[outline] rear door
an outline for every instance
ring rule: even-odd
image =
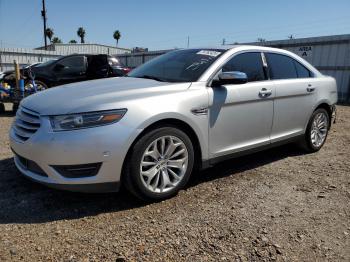
[[[94,79],[108,77],[109,69],[108,59],[107,55],[100,54],[102,55],[95,55],[91,56],[88,62],[88,64],[87,75],[88,79]]]
[[[275,85],[276,91],[274,106],[274,117],[271,135],[271,142],[287,139],[304,133],[305,128],[312,111],[316,98],[315,93],[317,90],[317,82],[310,71],[295,59],[286,55],[275,53],[265,53],[269,69],[270,77]]]
[[[209,91],[211,103],[209,114],[209,141],[211,156],[213,158],[268,144],[270,143],[270,135],[273,117],[273,109],[274,85],[267,78],[262,59],[262,54],[259,52],[247,52],[235,55],[222,68],[222,72],[231,71],[238,71],[246,73],[248,77],[248,83],[242,84],[233,84],[221,86],[214,86]]]
[[[69,56],[59,60],[55,65],[53,68],[54,73],[58,85],[68,83],[81,81],[86,80],[87,60],[86,56],[82,55],[78,55],[76,56]]]

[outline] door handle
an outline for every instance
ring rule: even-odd
[[[307,86],[307,92],[313,92],[315,89],[315,87],[313,87],[309,86],[308,88]]]
[[[269,97],[272,93],[272,90],[267,90],[266,88],[262,88],[259,93],[259,96],[263,98]]]

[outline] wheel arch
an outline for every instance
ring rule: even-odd
[[[327,101],[323,101],[321,102],[317,105],[313,111],[313,112],[318,109],[322,108],[326,110],[329,116],[329,127],[331,127],[332,119],[332,105],[330,105]]]
[[[36,81],[39,81],[43,83],[49,88],[51,87],[51,83],[46,79],[38,77],[38,78],[33,79]],[[31,81],[31,79],[27,78],[27,82]]]
[[[201,169],[202,163],[202,155],[203,153],[201,147],[200,141],[195,131],[189,124],[182,120],[174,118],[165,118],[167,119],[162,119],[154,122],[150,124],[145,128],[143,130],[134,140],[130,146],[124,159],[122,169],[121,178],[122,184],[123,182],[124,176],[126,172],[126,163],[130,157],[130,155],[135,144],[140,138],[148,132],[157,128],[167,126],[176,128],[182,131],[187,135],[188,135],[192,143],[194,151],[195,156],[194,166],[194,170],[198,170]]]

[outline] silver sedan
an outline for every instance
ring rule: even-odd
[[[171,197],[185,186],[194,170],[208,167],[223,160],[285,143],[298,142],[309,152],[318,151],[324,144],[334,115],[337,98],[336,83],[334,79],[323,75],[311,65],[293,53],[284,50],[253,46],[231,46],[231,47],[187,49],[174,51],[158,57],[137,68],[126,77],[97,80],[66,85],[50,89],[28,97],[22,101],[10,132],[10,142],[16,166],[26,177],[49,186],[68,190],[88,192],[117,191],[123,185],[139,198],[147,200],[158,200]]]

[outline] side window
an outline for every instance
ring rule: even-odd
[[[76,70],[82,70],[82,71],[86,69],[85,57],[83,56],[75,56],[71,57],[68,57],[58,62],[58,63],[62,65],[68,69],[68,68],[75,71]]]
[[[248,78],[248,82],[259,81],[266,80],[265,76],[263,66],[261,55],[261,53],[257,52],[253,52],[249,53],[243,53],[235,56],[228,62],[222,67],[222,72],[237,71],[243,72],[247,74]]]
[[[298,78],[307,78],[312,77],[312,75],[310,71],[301,64],[295,60],[294,59],[294,63],[297,71]]]
[[[278,54],[268,53],[266,55],[269,68],[270,78],[273,79],[289,79],[298,78],[296,68],[294,64],[294,60],[291,58],[287,56]]]

